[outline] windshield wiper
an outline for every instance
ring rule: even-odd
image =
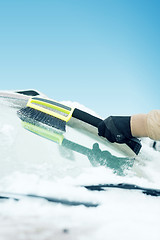
[[[141,187],[137,185],[125,183],[120,183],[116,184],[105,184],[93,185],[83,186],[87,189],[93,191],[104,191],[111,188],[131,190],[138,190],[147,195],[155,196],[157,196],[155,197],[160,196],[160,189],[149,188]]]
[[[62,199],[51,197],[39,195],[31,194],[12,193],[8,192],[0,192],[0,200],[6,200],[11,199],[17,201],[21,200],[21,199],[25,198],[29,197],[27,198],[43,199],[49,201],[47,202],[57,203],[69,206],[78,206],[82,205],[86,207],[96,207],[100,204],[95,203],[79,201],[72,201],[64,199]]]

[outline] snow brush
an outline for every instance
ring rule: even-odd
[[[36,125],[40,123],[44,126],[58,129],[62,131],[66,131],[66,124],[72,117],[82,121],[91,125],[97,128],[98,128],[99,123],[103,120],[90,114],[79,109],[70,107],[53,100],[36,97],[33,97],[29,99],[27,104],[25,108],[20,109],[17,113],[20,119]],[[141,148],[141,144],[139,139],[138,139],[134,137],[129,139],[126,143],[132,150],[137,156]]]

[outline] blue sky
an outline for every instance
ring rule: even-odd
[[[160,13],[160,0],[42,0],[6,0],[0,2],[0,90],[25,89],[36,89],[44,93],[55,100],[66,100],[78,102],[95,111],[104,118],[110,115],[128,115],[143,112],[147,112],[151,110],[160,108]]]

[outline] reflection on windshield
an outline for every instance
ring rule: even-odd
[[[126,170],[131,168],[133,165],[134,161],[133,159],[118,157],[114,156],[108,151],[107,150],[103,151],[99,148],[99,144],[98,143],[94,143],[92,149],[91,149],[70,141],[66,139],[64,139],[62,145],[66,147],[67,148],[80,153],[87,156],[87,157],[92,165],[93,166],[95,167],[100,166],[105,166],[110,168],[116,173],[119,175],[124,175]]]
[[[93,144],[92,148],[87,147],[73,141],[66,139],[63,134],[56,131],[56,132],[50,129],[45,128],[28,122],[22,122],[24,128],[25,128],[30,131],[48,139],[55,142],[64,147],[68,149],[81,154],[87,157],[91,164],[95,167],[99,166],[103,166],[111,168],[113,172],[119,175],[124,175],[126,170],[129,169],[133,166],[134,160],[132,159],[122,157],[118,157],[113,155],[108,151],[107,150],[103,151],[100,148],[98,142],[93,142],[92,140]]]

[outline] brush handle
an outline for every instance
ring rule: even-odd
[[[72,117],[73,117],[80,120],[93,126],[98,128],[99,123],[103,120],[101,119],[96,117],[90,114],[79,109],[75,108],[73,112]]]

